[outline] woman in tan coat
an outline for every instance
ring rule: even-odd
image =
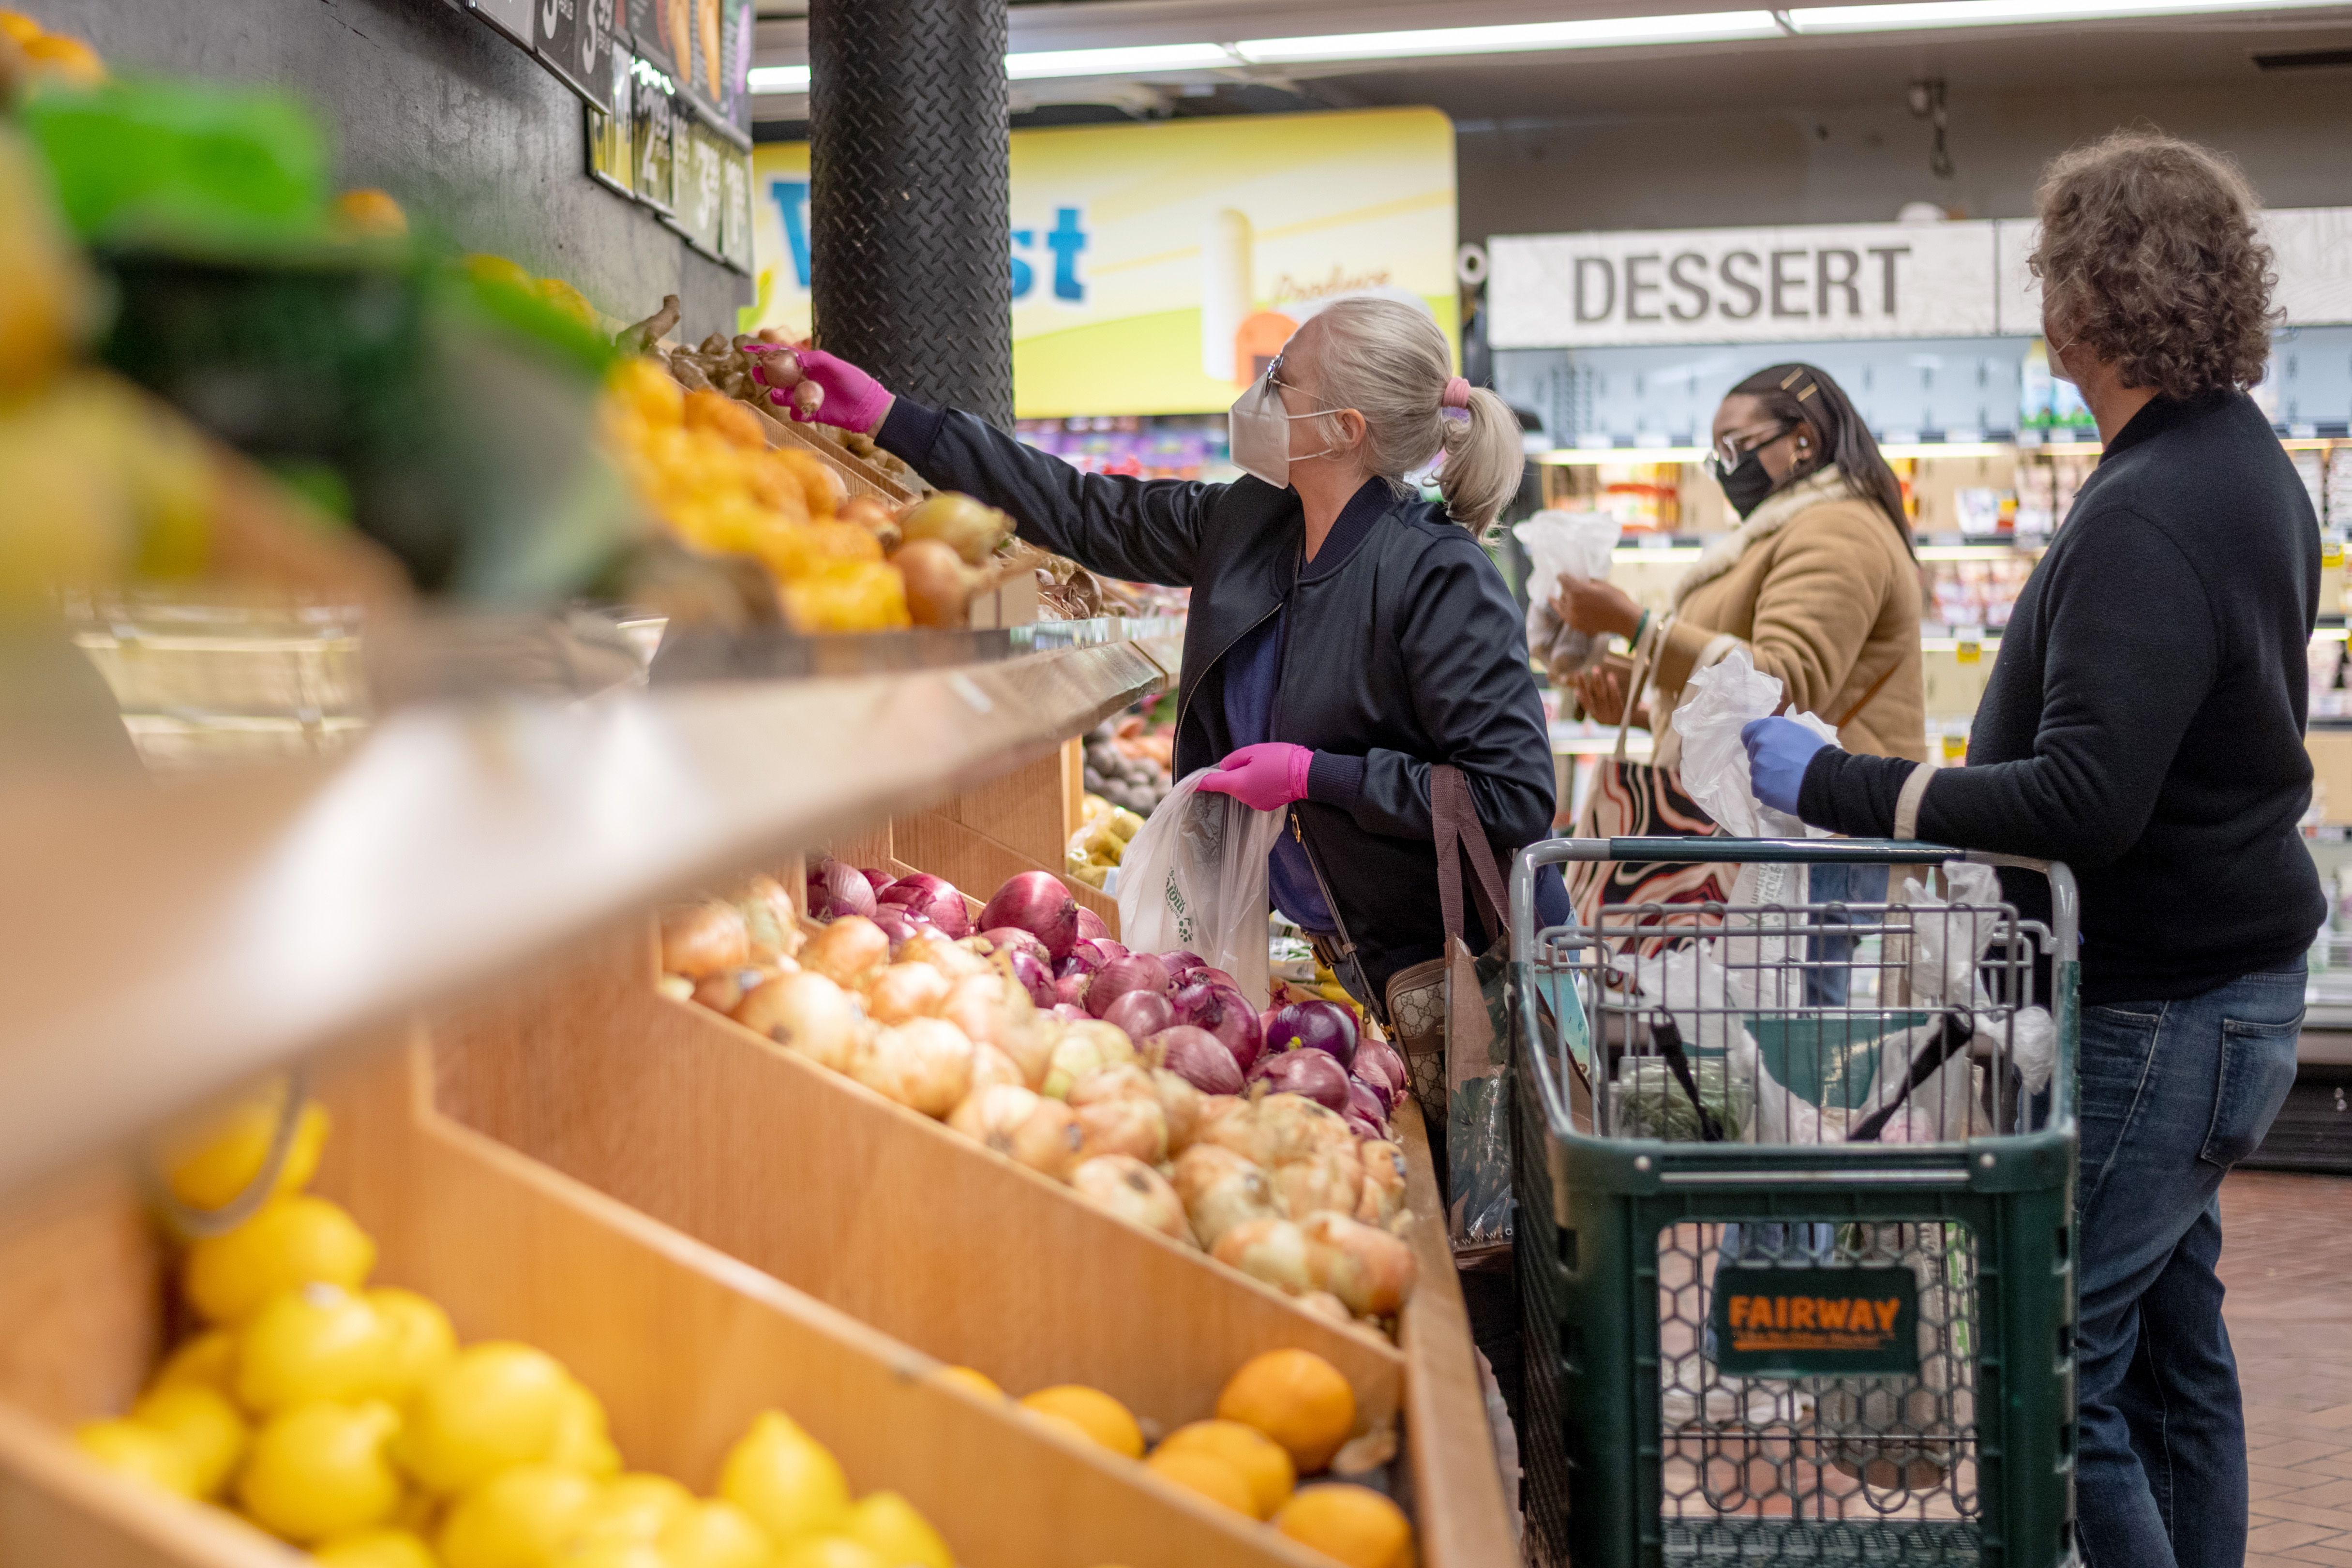
[[[1633,717],[1656,737],[1655,765],[1673,768],[1680,759],[1679,737],[1665,718],[1685,699],[1690,676],[1742,647],[1756,668],[1782,681],[1789,713],[1814,712],[1834,726],[1846,750],[1925,760],[1927,756],[1919,633],[1921,586],[1898,482],[1850,401],[1828,374],[1808,364],[1783,364],[1753,374],[1727,393],[1714,421],[1709,465],[1743,524],[1710,545],[1676,586],[1669,612],[1654,614],[1608,581],[1565,579],[1550,607],[1563,623],[1589,633],[1618,633],[1634,647],[1634,667],[1651,672]],[[1811,897],[1873,902],[1885,896],[1884,868],[1816,866]],[[1606,724],[1620,720],[1627,697],[1621,674],[1606,666],[1570,679],[1589,712]]]

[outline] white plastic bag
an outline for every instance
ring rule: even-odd
[[[1596,664],[1605,651],[1607,640],[1562,625],[1549,607],[1563,578],[1606,580],[1622,528],[1618,521],[1605,514],[1546,509],[1514,526],[1512,531],[1529,554],[1532,570],[1528,583],[1528,632],[1531,650],[1550,669],[1565,675]]]
[[[2000,894],[1997,874],[1992,867],[1949,860],[1943,866],[1950,899],[1938,898],[1914,878],[1905,880],[1901,896],[1911,908],[1910,994],[1916,999],[1963,1008],[1972,1006],[1978,994],[1977,973],[1996,932]],[[1950,913],[1950,905],[1962,905],[1967,913]]]
[[[1121,942],[1134,951],[1150,953],[1185,949],[1232,976],[1252,1005],[1262,1009],[1269,1003],[1267,861],[1286,821],[1284,811],[1257,812],[1227,794],[1201,791],[1199,781],[1213,769],[1203,768],[1177,783],[1125,849],[1118,890]]]
[[[1747,650],[1739,646],[1714,664],[1689,676],[1685,697],[1671,716],[1683,743],[1682,780],[1684,789],[1727,834],[1738,837],[1803,837],[1806,830],[1796,818],[1762,805],[1753,794],[1748,755],[1739,737],[1744,725],[1773,715],[1781,705],[1783,685],[1778,678],[1756,670]],[[1837,739],[1835,729],[1812,713],[1790,716],[1833,745]]]

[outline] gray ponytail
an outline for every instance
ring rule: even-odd
[[[1371,471],[1394,485],[1443,452],[1437,485],[1452,519],[1483,535],[1518,489],[1525,462],[1518,422],[1507,404],[1491,391],[1473,389],[1465,419],[1441,413],[1441,402],[1454,372],[1445,337],[1429,314],[1398,300],[1359,296],[1335,301],[1318,313],[1301,332],[1303,357],[1312,368],[1314,394],[1324,406],[1356,409],[1366,420],[1365,455]],[[1327,442],[1339,439],[1336,429],[1319,432]]]

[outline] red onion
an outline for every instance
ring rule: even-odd
[[[1053,1017],[1066,1023],[1088,1022],[1092,1017],[1082,1007],[1072,1003],[1057,1001],[1050,1009]]]
[[[894,956],[898,946],[919,933],[933,929],[929,922],[919,917],[899,905],[881,905],[872,918],[889,938]]]
[[[1273,1033],[1274,1021],[1282,1009],[1282,1005],[1277,1005],[1261,1010],[1258,1015],[1262,1040],[1270,1040],[1274,1038]]]
[[[1073,951],[1090,951],[1099,964],[1128,956],[1130,950],[1115,940],[1106,937],[1082,939]]]
[[[1057,1013],[1063,1005],[1077,1009],[1080,1017],[1092,1017],[1083,1009],[1084,1000],[1092,977],[1085,972],[1061,976],[1056,979],[1055,989]]]
[[[1013,978],[1026,989],[1034,1006],[1049,1009],[1055,1004],[1058,995],[1055,980],[1041,957],[1024,949],[1017,948],[1011,954],[1010,962]]]
[[[943,878],[919,873],[895,881],[878,902],[885,906],[895,905],[908,909],[911,915],[928,920],[951,939],[961,939],[973,930],[963,894]]]
[[[1201,967],[1184,977],[1189,981],[1193,982],[1208,981],[1221,985],[1238,993],[1241,988],[1237,980],[1226,971],[1212,966],[1204,965]]]
[[[1388,1129],[1377,1122],[1361,1114],[1352,1105],[1341,1114],[1349,1131],[1360,1141],[1385,1141],[1391,1136]]]
[[[1263,1055],[1247,1074],[1249,1083],[1265,1082],[1271,1093],[1298,1093],[1335,1112],[1344,1112],[1349,1103],[1349,1074],[1333,1056],[1318,1050],[1292,1050]]]
[[[1180,949],[1158,955],[1171,977],[1180,978],[1190,976],[1192,972],[1207,967],[1204,960],[1192,951]]]
[[[1103,960],[1083,943],[1053,967],[1057,978],[1072,975],[1089,976],[1101,967]]]
[[[1017,873],[1001,885],[983,909],[980,923],[982,927],[1015,926],[1031,932],[1044,943],[1051,957],[1066,956],[1077,938],[1076,919],[1077,904],[1065,883],[1048,872],[1034,871]]]
[[[1262,1053],[1264,1037],[1258,1017],[1237,990],[1202,980],[1199,972],[1178,989],[1173,999],[1178,1022],[1204,1029],[1222,1042],[1244,1071],[1254,1064]]]
[[[1385,1105],[1391,1108],[1409,1085],[1407,1070],[1402,1058],[1392,1046],[1384,1040],[1365,1039],[1360,1040],[1350,1070],[1351,1075],[1381,1094]]]
[[[1215,1036],[1197,1027],[1177,1024],[1153,1038],[1150,1043],[1160,1051],[1164,1066],[1206,1094],[1240,1095],[1244,1085],[1244,1076],[1230,1052]]]
[[[992,926],[983,928],[979,935],[996,952],[1027,951],[1050,967],[1053,961],[1044,945],[1034,934],[1016,926]]]
[[[1086,1005],[1094,1015],[1101,1018],[1114,1001],[1129,991],[1141,990],[1165,995],[1170,991],[1169,977],[1160,960],[1149,955],[1130,954],[1108,961],[1093,977],[1086,992]]]
[[[1333,1002],[1319,999],[1293,1004],[1278,1010],[1266,1026],[1266,1046],[1270,1051],[1287,1051],[1304,1047],[1329,1054],[1345,1070],[1352,1065],[1358,1041],[1358,1030],[1352,1015]]]
[[[877,894],[867,877],[858,869],[827,858],[808,868],[808,903],[813,917],[826,921],[853,914],[874,918],[877,905]]]
[[[1351,1077],[1349,1082],[1347,1106],[1344,1113],[1352,1119],[1360,1115],[1376,1128],[1383,1128],[1387,1119],[1387,1103],[1381,1092],[1359,1079]]]
[[[860,868],[862,874],[866,877],[877,898],[898,879],[877,868]]]
[[[1138,989],[1129,991],[1116,998],[1103,1012],[1103,1019],[1125,1031],[1131,1040],[1139,1041],[1168,1029],[1177,1020],[1174,1007],[1168,998],[1156,992]]]
[[[1101,916],[1083,904],[1079,904],[1076,915],[1076,940],[1083,942],[1108,937],[1108,927]]]

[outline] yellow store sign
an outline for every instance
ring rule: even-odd
[[[1012,287],[1016,412],[1020,417],[1210,412],[1224,409],[1299,323],[1334,298],[1371,292],[1423,303],[1452,337],[1456,322],[1454,153],[1451,123],[1434,110],[1404,109],[1287,116],[1237,116],[1016,131],[1013,134],[1008,260]],[[807,144],[766,143],[754,150],[760,324],[805,333],[810,324]]]

